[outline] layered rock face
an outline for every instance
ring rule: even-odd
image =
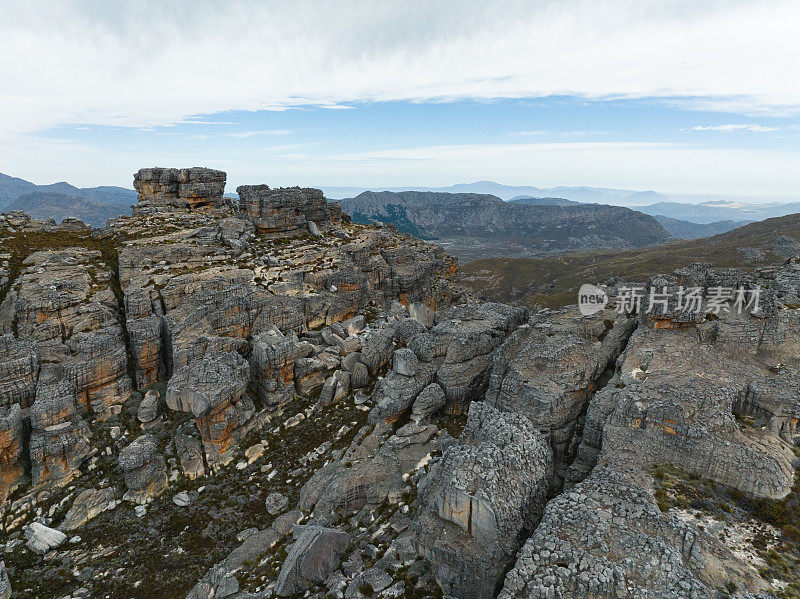
[[[200,360],[176,370],[168,385],[166,398],[167,406],[176,411],[192,412],[203,442],[208,463],[213,466],[223,462],[232,445],[247,431],[246,427],[255,412],[252,400],[244,394],[250,375],[248,363],[237,353],[211,353],[205,354]]]
[[[185,168],[180,169],[154,167],[139,170],[134,176],[134,189],[139,193],[138,202],[133,211],[134,215],[145,215],[160,211],[190,210],[222,204],[226,178],[226,172],[201,167]]]
[[[561,597],[661,597],[668,598],[713,597],[716,589],[730,583],[739,589],[757,591],[768,588],[753,566],[738,559],[716,539],[691,525],[672,518],[664,518],[647,489],[632,477],[601,466],[586,480],[549,503],[541,522],[520,552],[516,563],[506,577],[499,599]]]
[[[470,405],[467,424],[457,443],[447,449],[439,463],[435,465],[419,491],[422,507],[412,528],[420,550],[433,564],[437,578],[450,595],[467,598],[488,598],[494,596],[496,587],[507,567],[513,561],[522,535],[531,532],[541,516],[552,472],[552,453],[544,438],[535,430],[532,422],[522,413],[501,413],[482,401]]]
[[[30,442],[31,475],[33,484],[38,486],[46,483],[61,484],[69,482],[75,470],[89,455],[91,448],[89,442],[89,431],[86,424],[78,414],[79,408],[75,386],[60,365],[44,364],[41,369],[36,392],[36,400],[30,410],[30,418],[32,431]]]
[[[722,312],[718,318],[699,321],[669,310],[666,317],[650,318],[646,313],[619,360],[614,382],[596,395],[589,409],[581,454],[572,474],[575,481],[597,461],[619,468],[634,466],[643,469],[667,462],[748,494],[772,499],[785,496],[793,485],[794,471],[791,447],[798,410],[796,366],[798,362],[797,346],[800,339],[800,318],[795,311],[778,309],[782,297],[766,287],[757,313]],[[703,283],[756,286],[743,272],[708,268],[654,279],[650,285],[677,285],[677,276],[692,283],[701,278]],[[755,415],[765,426],[751,429],[739,427],[735,415]]]
[[[118,304],[110,285],[110,275],[99,251],[72,248],[67,250],[35,252],[24,260],[25,269],[0,306],[0,330],[6,333],[14,331],[18,341],[8,341],[7,348],[17,354],[10,383],[23,406],[30,400],[29,385],[34,376],[28,373],[37,357],[40,362],[57,362],[63,366],[66,377],[75,385],[81,412],[92,411],[100,416],[112,405],[124,403],[131,391],[131,382],[127,372],[127,357]],[[25,343],[35,343],[35,351],[26,352]]]
[[[23,453],[24,433],[22,411],[18,403],[13,405],[0,407],[0,501],[4,501],[9,495],[15,491],[22,482],[24,471],[21,461]]]
[[[575,313],[574,309],[566,309],[559,312],[533,315],[529,322],[519,327],[495,353],[486,398],[487,403],[503,411],[524,413],[549,438],[554,454],[556,471],[560,478],[564,478],[563,465],[571,463],[577,449],[576,432],[593,392],[612,374],[606,372],[622,351],[636,326],[636,320],[613,313],[605,313],[602,318],[588,318]]]
[[[251,220],[258,231],[262,233],[292,236],[311,232],[311,223],[316,227],[326,228],[330,225],[340,223],[342,216],[341,206],[337,204],[328,204],[321,190],[317,189],[296,187],[272,189],[266,185],[246,185],[237,187],[239,198],[237,206],[240,213],[246,218]]]

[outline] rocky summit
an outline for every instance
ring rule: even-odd
[[[644,300],[638,308],[619,310],[611,304],[586,316],[575,306],[553,309],[477,301],[456,280],[457,262],[442,249],[384,224],[358,224],[317,189],[246,184],[225,196],[226,173],[208,168],[143,168],[133,177],[138,199],[131,216],[114,218],[98,229],[72,219],[55,226],[19,212],[0,215],[0,390],[0,598],[162,598],[199,599],[288,597],[615,598],[800,597],[800,262],[797,258],[746,270],[698,263],[641,279]],[[760,292],[760,305],[690,313],[669,301],[653,312],[654,297],[689,287]]]

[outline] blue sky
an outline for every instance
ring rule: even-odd
[[[483,179],[538,186],[579,185],[658,190],[669,193],[737,194],[751,199],[800,197],[800,47],[792,24],[800,14],[797,3],[776,0],[687,2],[681,0],[638,3],[619,0],[606,2],[475,3],[456,11],[442,3],[361,4],[320,2],[140,3],[127,7],[89,2],[2,7],[11,17],[0,24],[0,107],[7,116],[0,125],[0,171],[42,183],[65,179],[77,185],[130,185],[132,173],[140,167],[207,165],[229,172],[229,190],[242,183],[330,186],[440,186]]]

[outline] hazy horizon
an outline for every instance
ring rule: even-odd
[[[265,182],[275,186],[302,185],[383,187],[434,186],[484,179],[519,185],[608,187],[674,194],[703,194],[793,198],[800,188],[800,85],[790,74],[799,71],[800,43],[793,24],[800,20],[800,4],[786,0],[636,3],[631,0],[531,3],[509,0],[490,4],[475,2],[455,10],[448,5],[417,2],[365,6],[361,3],[194,3],[6,2],[0,28],[0,171],[32,181],[68,181],[79,186],[108,185],[130,186],[132,173],[142,167],[202,165],[226,170],[232,183]]]

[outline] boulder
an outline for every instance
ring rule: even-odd
[[[347,533],[334,529],[314,525],[296,526],[296,539],[283,564],[276,580],[275,593],[282,597],[294,595],[324,581],[330,573],[337,569],[342,555],[349,545],[350,537]]]
[[[128,489],[125,498],[138,504],[145,503],[165,490],[168,484],[164,457],[157,450],[156,439],[147,433],[139,437],[121,451],[118,458],[119,465],[123,472],[126,485]]]
[[[424,388],[417,397],[412,405],[411,420],[414,422],[419,423],[423,421],[445,406],[446,402],[446,398],[444,392],[438,384],[432,383]]]
[[[59,547],[66,541],[67,537],[64,533],[52,528],[50,528],[38,522],[32,522],[25,530],[24,535],[27,541],[28,548],[35,553],[41,555]]]
[[[278,493],[272,493],[267,496],[265,504],[267,511],[270,515],[275,516],[284,511],[288,505],[288,499],[285,495]]]
[[[110,502],[114,500],[114,490],[111,488],[106,488],[98,489],[92,488],[83,491],[76,497],[59,528],[62,531],[71,531],[80,527],[107,509]]]

